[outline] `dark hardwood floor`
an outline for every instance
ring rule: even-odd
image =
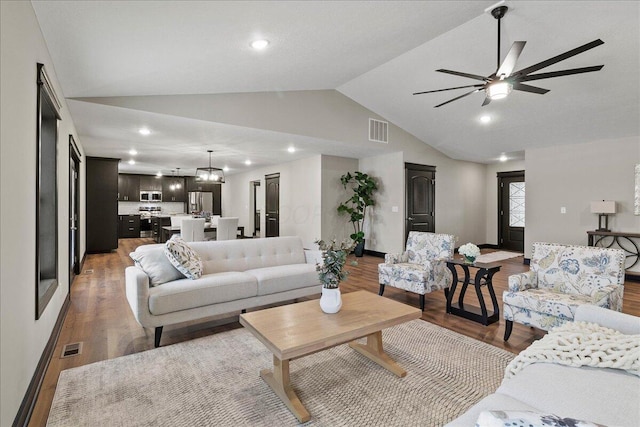
[[[124,268],[133,264],[128,255],[139,245],[153,243],[152,239],[121,239],[116,253],[88,255],[81,274],[76,277],[71,289],[71,305],[52,359],[48,369],[29,426],[45,426],[60,371],[67,369],[142,351],[153,349],[153,330],[143,328],[135,321],[125,297]],[[504,320],[488,326],[445,313],[445,298],[442,292],[426,295],[426,304],[422,319],[507,350],[516,353],[543,336],[543,331],[515,324],[509,342],[503,342]],[[239,312],[210,318],[203,321],[186,323],[165,327],[161,341],[164,346],[241,327],[238,321]],[[348,280],[341,285],[342,293],[363,289],[377,294],[379,288],[377,266],[381,258],[365,256],[358,259],[358,266],[346,266],[350,273]],[[528,270],[528,266],[523,265],[523,257],[501,261],[502,268],[493,278],[494,287],[501,307],[502,292],[507,288],[507,276]],[[640,316],[640,283],[626,282],[625,287],[623,312]],[[418,307],[419,301],[418,295],[393,288],[387,287],[383,296]],[[64,344],[83,342],[83,349],[81,355],[65,358],[60,358]],[[473,303],[474,293],[468,291],[469,302]],[[488,302],[488,292],[484,298]]]

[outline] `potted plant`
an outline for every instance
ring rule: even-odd
[[[471,264],[475,263],[476,258],[480,255],[480,251],[479,247],[472,243],[467,243],[459,247],[458,252],[459,254],[463,255],[465,262]]]
[[[355,171],[353,175],[350,173],[343,174],[340,179],[342,184],[345,189],[350,188],[353,193],[347,200],[339,205],[337,210],[340,215],[345,214],[349,215],[349,221],[353,224],[354,232],[350,236],[352,240],[356,243],[355,250],[356,257],[363,257],[365,241],[363,227],[366,218],[367,208],[375,205],[375,201],[372,196],[377,189],[377,184],[374,178],[365,173]]]
[[[339,311],[341,307],[341,297],[339,287],[340,282],[346,279],[348,272],[343,270],[348,254],[353,248],[355,244],[352,240],[347,240],[340,242],[333,240],[327,243],[323,240],[316,241],[322,253],[322,263],[316,264],[316,270],[319,274],[319,279],[323,286],[320,301],[321,310],[326,313],[335,313]]]

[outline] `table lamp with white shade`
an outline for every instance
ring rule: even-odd
[[[603,201],[591,201],[591,213],[599,214],[599,227],[596,231],[605,231],[609,232],[608,225],[608,215],[616,213],[616,201],[601,200]],[[604,226],[603,228],[602,221],[604,217]]]

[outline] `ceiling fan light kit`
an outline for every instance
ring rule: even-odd
[[[522,83],[524,82],[584,73],[598,71],[605,65],[576,68],[535,74],[530,74],[579,54],[603,44],[602,40],[598,39],[533,65],[514,72],[515,65],[526,43],[525,41],[515,41],[512,45],[504,60],[500,64],[500,41],[501,33],[500,22],[508,10],[508,6],[500,5],[491,9],[491,14],[498,22],[497,53],[497,67],[496,72],[486,77],[479,75],[444,69],[439,69],[435,71],[481,81],[483,83],[412,93],[416,95],[468,88],[474,88],[472,90],[435,106],[437,108],[477,92],[485,91],[485,99],[481,106],[487,105],[493,100],[506,98],[514,90],[538,94],[545,94],[550,90]]]

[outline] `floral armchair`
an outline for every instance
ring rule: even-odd
[[[399,254],[385,254],[385,263],[378,264],[379,282],[380,286],[379,295],[383,295],[384,290],[386,285],[406,290],[420,295],[420,309],[424,310],[426,293],[449,288],[452,281],[452,276],[444,260],[453,258],[455,239],[453,235],[411,231],[408,236],[405,253]]]
[[[510,276],[508,280],[508,290],[503,293],[503,312],[506,322],[504,340],[508,341],[514,322],[547,330],[573,320],[576,309],[579,305],[589,304],[620,311],[622,307],[624,276],[624,253],[621,249],[564,245],[547,243],[534,243],[530,267],[530,271]]]

